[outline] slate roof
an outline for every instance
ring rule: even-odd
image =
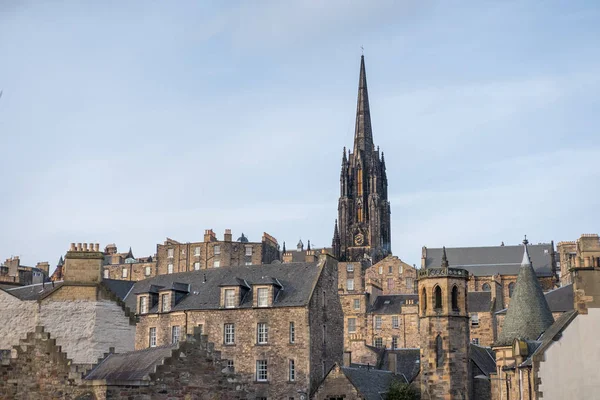
[[[279,293],[273,307],[294,307],[308,304],[314,286],[321,272],[320,262],[308,263],[268,264],[250,266],[221,267],[204,270],[162,275],[136,282],[132,290],[125,300],[127,306],[131,309],[136,309],[136,298],[135,293],[147,293],[152,286],[172,287],[173,283],[182,283],[190,285],[190,292],[172,307],[172,311],[176,311],[196,309],[220,309],[220,286],[231,281],[233,277],[246,281],[249,285],[264,281],[265,277],[274,278],[280,282],[283,288]],[[249,291],[243,298],[239,308],[252,308],[252,291]],[[157,305],[150,310],[151,314],[157,311]]]
[[[165,346],[151,348],[120,354],[110,354],[84,378],[87,380],[98,380],[105,379],[110,382],[121,381],[140,381],[149,379],[149,374],[155,372],[156,366],[162,364],[164,359],[171,356],[172,351],[177,345],[169,345]]]
[[[406,383],[411,383],[418,375],[420,371],[420,351],[419,347],[414,349],[401,349],[389,350],[388,353],[392,354],[396,354],[396,374],[401,376],[405,379]]]
[[[400,294],[398,295],[390,295],[378,296],[373,304],[370,309],[370,312],[376,314],[401,314],[402,306],[405,305],[407,300],[413,300],[414,305],[418,304],[418,294]]]
[[[119,280],[107,279],[103,279],[102,282],[109,290],[122,300],[128,295],[133,286],[134,286],[135,282],[131,281]]]
[[[492,303],[491,298],[491,292],[467,292],[467,306],[469,312],[490,312]]]
[[[551,312],[533,268],[529,256],[527,246],[524,246],[523,260],[511,301],[507,310],[502,329],[496,343],[498,345],[510,345],[514,339],[529,340],[536,340],[549,327],[555,322]]]
[[[464,247],[454,248],[446,248],[447,257],[450,265],[452,267],[465,269],[476,276],[489,276],[497,274],[504,275],[516,275],[519,273],[520,263],[523,252],[523,245],[515,246]],[[537,276],[552,276],[552,260],[553,248],[552,244],[539,244],[537,245],[529,245],[528,247],[531,258]],[[427,248],[426,253],[425,268],[437,268],[441,265],[443,249],[439,248]]]
[[[2,289],[12,295],[24,301],[33,301],[38,300],[48,294],[57,289],[63,285],[63,281],[59,281],[53,283],[49,282],[42,284],[36,284],[6,289]]]
[[[496,364],[494,352],[488,347],[484,347],[471,343],[470,346],[470,358],[473,363],[487,376],[496,372]]]
[[[393,382],[394,378],[393,374],[389,371],[373,369],[345,367],[341,367],[342,371],[363,397],[366,400],[382,400],[382,394],[387,392],[390,385]]]
[[[549,307],[552,312],[564,312],[569,311],[574,309],[574,300],[573,285],[569,284],[553,290],[546,293],[545,297]]]

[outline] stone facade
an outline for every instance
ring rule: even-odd
[[[583,234],[575,241],[562,241],[557,244],[557,251],[559,256],[560,276],[560,281],[562,286],[572,283],[570,271],[572,268],[591,267],[600,267],[600,236],[597,234]]]
[[[411,294],[416,294],[415,287],[417,280],[417,270],[412,266],[404,262],[396,256],[390,255],[379,262],[367,268],[365,274],[367,280],[378,283],[382,290],[382,295]]]
[[[40,262],[34,267],[21,265],[19,256],[15,256],[5,260],[4,262],[0,264],[0,284],[20,286],[28,285],[45,282],[49,280],[49,262]]]
[[[343,372],[340,366],[336,365],[329,373],[316,392],[314,396],[314,400],[326,400],[343,398],[345,400],[362,400],[363,398],[359,393],[357,389]]]

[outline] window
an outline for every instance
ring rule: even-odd
[[[323,325],[322,328],[323,344],[324,346],[326,343],[326,325]]]
[[[347,279],[347,290],[354,290],[354,279]]]
[[[268,377],[267,370],[267,360],[257,360],[256,363],[256,380],[260,382],[266,382]]]
[[[169,294],[162,294],[161,297],[162,308],[162,312],[169,312],[171,308],[170,299],[170,298]]]
[[[424,315],[426,311],[427,307],[427,295],[425,287],[423,287],[422,292],[421,300],[421,304],[422,314]]]
[[[266,288],[259,288],[257,289],[258,299],[258,307],[267,307],[269,304],[268,300],[268,296],[269,290]]]
[[[393,315],[395,316],[392,316],[392,328],[397,329],[399,328],[399,317],[397,315]]]
[[[201,254],[201,248],[199,247],[195,247],[194,251],[194,255],[196,256],[200,256]]]
[[[393,336],[392,339],[392,343],[391,348],[393,349],[397,349],[398,347],[398,338],[397,336]]]
[[[295,381],[295,361],[291,359],[289,361],[289,381],[291,382]]]
[[[381,337],[378,337],[374,338],[374,347],[379,348],[381,348],[383,345],[383,341]]]
[[[474,327],[478,327],[479,325],[479,320],[478,315],[479,314],[475,313],[473,314],[472,314],[470,319],[471,321],[471,326]]]
[[[149,347],[156,347],[156,327],[152,327],[150,328],[149,329]]]
[[[258,323],[257,326],[257,343],[260,344],[267,344],[268,340],[268,328],[266,323]]]
[[[169,249],[168,249],[167,253],[168,253],[167,257],[169,258],[173,258],[174,254],[174,250],[171,248]]]
[[[354,299],[353,304],[354,309],[356,310],[360,309],[360,299]]]
[[[251,261],[247,261],[246,260],[245,265],[248,266],[252,265],[252,262]]]
[[[289,325],[289,342],[291,343],[295,343],[295,324],[294,322],[290,322]]]
[[[515,286],[515,284],[516,283],[513,282],[509,283],[508,287],[509,291],[509,298],[511,298],[513,294]]]
[[[354,270],[354,265],[352,264],[347,264],[347,272],[353,272]]]
[[[413,291],[417,292],[414,289],[414,285],[413,278],[406,278],[406,286],[407,290]]]
[[[380,273],[378,274],[383,274],[383,266],[380,266],[378,272]]]
[[[194,270],[200,270],[200,262],[195,262],[194,265]]]
[[[215,245],[213,248],[213,254],[216,255],[220,255],[221,253],[220,245]]]
[[[148,276],[151,274],[151,267],[147,266],[146,268],[145,266],[145,275]]]
[[[128,274],[128,270],[127,268],[123,268],[122,271],[122,278],[127,278]]]
[[[484,283],[482,286],[482,290],[486,292],[492,291],[491,290],[491,288],[489,284],[488,283]]]
[[[109,279],[109,271],[110,270],[106,269],[103,271],[104,275],[104,279]]]
[[[436,338],[436,367],[439,368],[443,366],[444,359],[443,348],[443,344],[442,339],[440,335],[439,334]]]
[[[376,330],[380,330],[382,326],[382,317],[380,316],[375,316],[375,328]]]
[[[140,314],[144,314],[148,312],[148,304],[147,302],[148,298],[144,296],[145,297],[140,297],[140,303],[139,307],[140,311]]]
[[[246,246],[245,249],[245,255],[248,256],[252,256],[253,252],[253,250],[252,246]]]
[[[173,264],[169,263],[171,264],[168,264],[168,269],[167,273],[170,274],[174,273],[173,272]]]
[[[353,333],[356,332],[356,318],[348,318],[348,331],[349,333]]]
[[[399,274],[402,274],[403,272],[403,267],[401,264],[399,267]]]
[[[472,341],[473,344],[479,345],[479,338],[473,338]]]
[[[200,335],[204,334],[204,324],[198,324],[198,330]]]
[[[235,301],[235,289],[225,289],[224,292],[224,304],[225,308],[233,308],[236,306]]]
[[[441,310],[442,308],[442,291],[440,287],[438,286],[436,286],[434,290],[435,298],[434,308],[437,310]]]
[[[453,311],[459,311],[458,302],[458,290],[457,286],[453,286],[452,293],[452,307]]]
[[[235,327],[233,323],[228,323],[224,325],[224,343],[227,345],[231,345],[235,344]]]
[[[227,367],[231,373],[235,372],[234,363],[234,361],[232,360],[227,360]]]
[[[392,278],[388,278],[387,281],[387,289],[390,290],[394,289],[394,279]]]
[[[181,251],[181,254],[184,255],[185,255],[185,249],[184,247]]]
[[[388,274],[392,274],[393,272],[393,266],[389,266],[388,269]]]
[[[220,266],[220,260],[214,260],[213,265],[214,268],[219,268]]]
[[[179,342],[180,336],[180,326],[172,326],[172,336],[171,340],[172,344],[176,344]]]
[[[322,291],[322,307],[325,308],[326,306],[326,292],[324,291]]]

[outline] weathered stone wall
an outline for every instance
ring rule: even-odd
[[[329,373],[314,395],[314,400],[325,400],[342,398],[345,400],[358,400],[362,399],[356,389],[343,373],[340,367],[337,364]]]
[[[496,337],[494,333],[494,321],[493,314],[489,312],[481,312],[477,313],[472,313],[469,315],[477,314],[479,318],[479,326],[474,326],[470,321],[470,340],[479,339],[479,345],[487,347],[492,345]]]
[[[382,347],[391,349],[394,336],[397,340],[397,344],[396,348],[416,348],[420,347],[419,326],[418,305],[403,307],[401,314],[394,315],[390,314],[377,314],[369,313],[367,321],[367,343],[374,346],[376,338],[382,338]],[[399,324],[398,328],[393,328],[392,319],[394,316],[398,317]],[[381,329],[376,329],[375,317],[381,317]]]
[[[389,256],[365,270],[366,279],[378,283],[382,289],[382,295],[407,294],[415,294],[416,273],[416,269],[395,256]]]
[[[20,339],[25,338],[26,334],[33,331],[38,321],[38,306],[37,302],[29,301],[23,301],[5,292],[0,290],[0,349],[9,349],[18,344]]]
[[[155,276],[157,272],[157,261],[151,262],[127,263],[104,265],[103,268],[103,278],[108,279],[127,280],[136,281],[146,279]],[[127,269],[127,276],[123,277],[123,269]]]

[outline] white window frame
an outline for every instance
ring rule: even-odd
[[[245,265],[248,266],[252,265],[252,262],[251,261],[247,261],[246,260]]]
[[[393,315],[392,318],[392,328],[395,329],[399,329],[400,326],[399,321],[399,316],[397,315]]]
[[[398,348],[398,337],[393,335],[391,345],[391,349],[394,350]]]
[[[393,274],[393,266],[388,266],[388,274]]]
[[[479,338],[473,338],[472,341],[473,344],[478,345],[479,345],[480,341],[479,342]]]
[[[128,268],[124,267],[123,269],[122,267],[122,278],[127,278],[128,276]]]
[[[224,344],[228,345],[232,345],[235,344],[235,324],[231,323],[228,323],[224,324]]]
[[[267,360],[257,360],[256,363],[256,381],[259,382],[267,382],[268,380],[268,367]]]
[[[268,327],[266,323],[258,323],[257,326],[257,344],[267,344],[268,342]]]
[[[252,256],[253,254],[253,247],[250,245],[246,245],[245,248],[245,256]]]
[[[235,303],[235,289],[224,289],[224,304],[225,308],[235,308],[236,304]]]
[[[161,311],[163,312],[167,312],[171,311],[171,305],[170,294],[164,293],[165,294],[161,294]],[[166,298],[166,302],[165,300]]]
[[[347,279],[347,283],[346,281],[347,286],[347,290],[349,291],[354,290],[354,279]]]
[[[290,382],[294,382],[296,379],[295,362],[293,359],[289,359],[289,364],[288,362],[289,368],[289,372],[288,377]]]
[[[199,269],[200,271],[200,262],[196,261],[195,263],[194,261],[194,270],[198,271]]]
[[[267,288],[257,288],[257,306],[260,307],[268,307],[269,305],[269,289]]]
[[[167,251],[167,258],[174,258],[174,250],[173,248],[169,248]]]
[[[379,266],[379,271],[378,271],[380,275],[383,274],[383,266]]]
[[[353,302],[353,307],[355,310],[359,310],[360,308],[360,299],[354,299]]]
[[[235,360],[229,359],[227,361],[227,367],[231,373],[235,372],[235,368],[234,361]]]
[[[220,260],[214,260],[213,263],[213,267],[215,268],[219,268],[220,266]]]
[[[199,256],[197,257],[201,256],[201,247],[198,246],[194,248],[194,256]]]
[[[477,313],[473,313],[470,318],[471,326],[474,327],[478,327],[479,325],[479,317]]]
[[[357,318],[348,318],[348,323],[347,321],[348,329],[348,333],[355,333],[356,331],[356,322]],[[352,320],[352,325],[351,323]]]
[[[174,325],[171,330],[172,332],[171,338],[171,342],[172,344],[176,344],[178,343],[180,339],[181,327],[178,325]]]
[[[347,272],[353,272],[354,270],[354,265],[352,263],[348,263],[350,264],[347,264]]]
[[[151,268],[152,267],[148,266],[146,267],[145,268],[145,276],[150,276],[151,274]]]
[[[403,267],[401,264],[399,267],[399,274],[402,274],[403,272]]]
[[[377,330],[381,330],[382,326],[382,317],[380,316],[375,316],[374,323],[376,331]]]
[[[104,279],[109,279],[110,275],[110,273],[108,269],[104,269],[103,274],[104,272]]]
[[[289,343],[293,344],[294,342],[295,344],[295,322],[291,321],[289,324]]]
[[[167,272],[168,274],[172,274],[174,270],[174,265],[171,263],[169,263],[167,267]]]
[[[144,296],[141,296],[140,299],[140,314],[144,314],[148,313],[148,297]]]
[[[213,250],[213,255],[219,255],[221,254],[221,250],[220,245],[214,245]]]
[[[383,341],[382,337],[375,337],[373,342],[373,346],[377,348],[382,348],[383,346]]]
[[[149,347],[156,347],[157,343],[156,338],[157,340],[156,333],[156,327],[150,327],[149,330]]]

